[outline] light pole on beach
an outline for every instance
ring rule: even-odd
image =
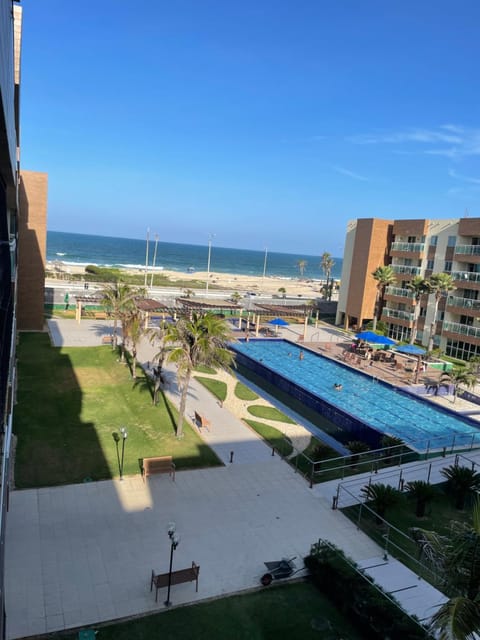
[[[266,246],[265,248],[265,252],[263,270],[262,283],[262,287],[264,286],[264,282],[266,273],[267,263],[267,259],[268,251]]]
[[[153,261],[153,266],[152,271],[150,284],[150,288],[154,287],[153,286],[154,271],[156,263],[157,251],[158,241],[159,237],[158,234],[155,234],[155,243]]]
[[[120,480],[123,480],[124,457],[124,455],[126,438],[127,440],[128,434],[126,427],[120,427],[119,431],[122,437],[122,450],[121,457],[120,476]]]
[[[215,234],[209,234],[208,247],[207,271],[206,287],[205,292],[207,295],[208,293],[209,284],[210,264],[211,256],[212,238],[213,238]]]
[[[149,245],[149,236],[150,228],[147,228],[146,245],[146,251],[145,272],[145,276],[144,285],[145,289],[147,287],[148,269],[148,265]]]

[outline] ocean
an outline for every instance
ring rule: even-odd
[[[120,238],[51,231],[47,231],[47,260],[51,262],[58,261],[68,265],[86,265],[91,264],[124,268],[144,268],[146,263],[146,240]],[[155,238],[150,237],[148,251],[148,268],[163,269],[181,272],[207,271],[208,255],[208,246],[161,242],[156,243]],[[212,243],[210,255],[210,271],[243,275],[263,276],[265,263],[265,251],[247,250],[219,247]],[[300,277],[298,262],[305,261],[306,265],[303,277],[309,279],[324,279],[325,277],[320,265],[321,260],[320,255],[289,254],[267,251],[265,275],[292,279]],[[340,280],[343,259],[334,257],[335,264],[331,276]]]

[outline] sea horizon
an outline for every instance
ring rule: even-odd
[[[148,263],[148,271],[159,271],[166,270],[182,272],[208,271],[209,246],[156,241],[155,236],[149,238],[147,255],[147,240],[56,231],[47,231],[47,262],[61,262],[65,265],[80,266],[94,265],[124,269],[144,269]],[[292,279],[302,277],[306,279],[325,280],[325,275],[320,265],[322,257],[304,254],[261,251],[220,247],[212,243],[210,250],[210,271],[214,272],[256,276],[277,277]],[[334,279],[340,279],[343,259],[332,256],[334,263],[331,275]],[[303,276],[301,276],[298,261],[305,261],[306,265]]]

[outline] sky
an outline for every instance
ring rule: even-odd
[[[144,239],[147,227],[163,241],[206,245],[211,234],[218,246],[321,255],[325,250],[341,258],[348,219],[377,217],[390,219],[480,217],[479,0],[378,0],[174,0],[94,0],[22,0],[23,14],[21,93],[21,168],[45,172],[49,175],[48,229]]]

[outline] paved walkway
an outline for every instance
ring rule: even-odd
[[[200,385],[192,381],[186,412],[191,416],[195,409],[207,414],[211,422],[210,431],[202,430],[202,436],[226,464],[220,468],[179,472],[174,483],[166,476],[153,477],[145,484],[139,476],[118,480],[12,492],[7,522],[6,563],[7,635],[10,639],[56,631],[164,609],[162,591],[157,605],[149,587],[151,569],[161,572],[168,570],[169,540],[166,532],[167,522],[175,521],[182,539],[174,557],[174,568],[185,568],[194,561],[201,566],[198,594],[192,583],[172,587],[171,601],[175,604],[187,603],[258,587],[265,561],[295,556],[300,560],[309,552],[311,543],[320,538],[329,539],[365,568],[368,573],[397,598],[407,610],[426,620],[446,598],[395,560],[384,561],[382,550],[360,531],[339,511],[332,511],[330,496],[318,488],[310,490],[306,482],[270,450],[257,435],[224,408]],[[89,324],[82,320],[82,336],[73,321],[50,320],[50,333],[65,345],[100,344],[99,320]],[[169,396],[178,401],[173,372],[169,371]],[[144,363],[153,356],[146,344],[140,354]],[[229,463],[231,450],[235,453],[233,465]]]

